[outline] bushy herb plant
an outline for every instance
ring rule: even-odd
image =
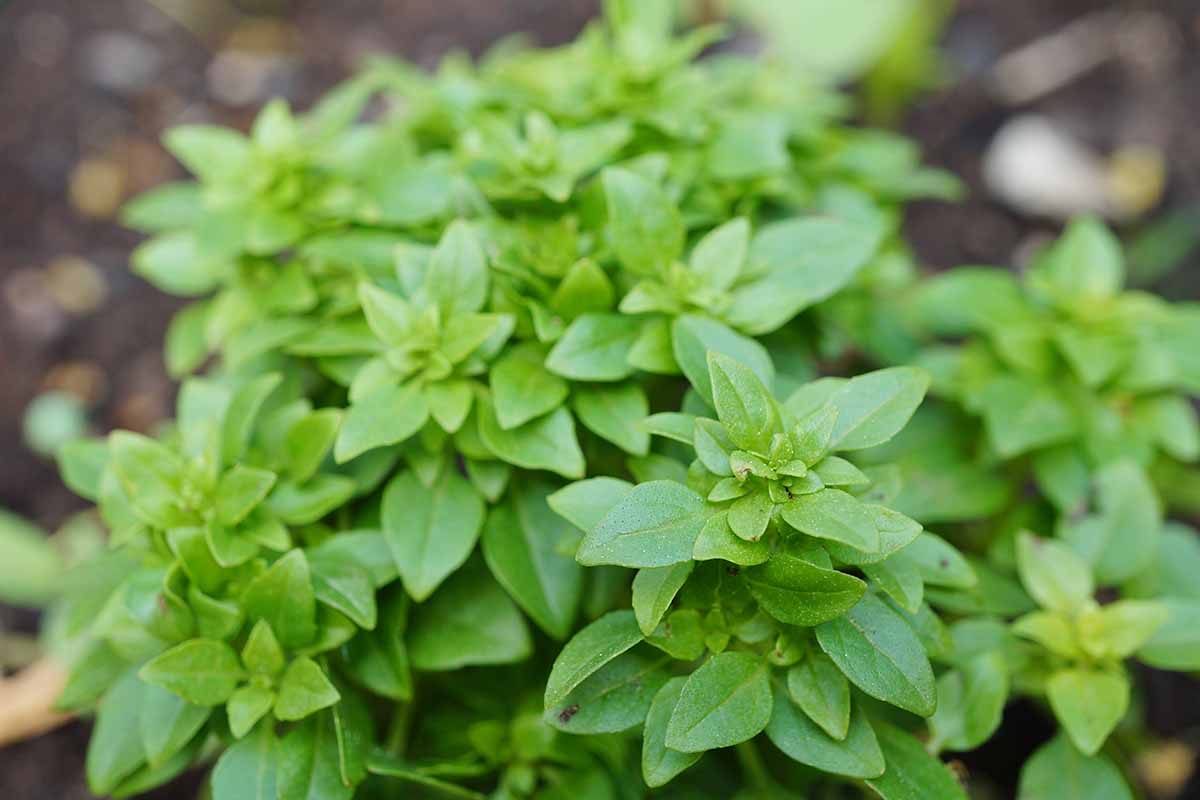
[[[1156,463],[1195,460],[1196,312],[1120,291],[1120,249],[1096,223],[1080,222],[1019,281],[1003,269],[967,270],[921,282],[897,231],[900,202],[953,193],[954,180],[921,167],[910,142],[842,124],[842,100],[760,60],[700,53],[720,38],[712,28],[675,36],[669,2],[616,1],[574,44],[542,50],[502,44],[477,64],[452,56],[433,74],[379,61],[299,117],[278,101],[262,110],[249,136],[205,125],[174,129],[165,141],[198,180],[157,189],[129,206],[128,223],[154,235],[134,253],[134,270],[167,291],[197,298],[170,326],[165,359],[182,381],[175,418],[154,438],[122,431],[60,451],[65,481],[98,506],[113,547],[75,570],[50,618],[50,630],[74,664],[61,706],[96,712],[86,771],[96,794],[131,797],[207,763],[213,800],[380,798],[789,798],[875,793],[887,800],[956,800],[966,792],[938,754],[975,748],[995,732],[1011,695],[1044,698],[1066,733],[1036,753],[1022,775],[1022,798],[1129,796],[1119,770],[1100,751],[1130,704],[1129,656],[1166,668],[1199,669],[1200,547],[1190,529],[1164,521]]]

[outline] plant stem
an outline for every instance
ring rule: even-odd
[[[736,744],[736,750],[739,762],[749,784],[754,787],[765,791],[769,789],[773,784],[765,764],[761,756],[751,740]]]

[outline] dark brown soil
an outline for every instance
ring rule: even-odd
[[[151,0],[0,0],[0,505],[51,527],[83,505],[60,484],[53,467],[22,444],[21,417],[28,402],[46,388],[66,388],[88,396],[90,423],[99,431],[119,426],[147,430],[170,411],[172,391],[159,360],[163,330],[177,304],[127,272],[126,261],[137,238],[114,223],[118,202],[179,172],[156,142],[161,129],[180,120],[209,120],[245,126],[266,93],[281,93],[302,107],[371,52],[393,51],[430,66],[451,47],[478,51],[504,34],[525,30],[547,44],[567,40],[596,11],[592,0]],[[1022,242],[1053,225],[1018,215],[989,199],[980,180],[980,156],[999,126],[1014,113],[1031,109],[1049,114],[1087,141],[1104,150],[1134,141],[1161,148],[1170,170],[1166,209],[1200,209],[1200,7],[1195,0],[962,0],[945,42],[957,72],[947,87],[917,103],[904,127],[922,142],[928,159],[965,177],[971,193],[960,205],[921,204],[910,213],[909,231],[923,263],[938,269],[966,262],[1015,263]],[[986,91],[984,75],[999,56],[1102,7],[1160,12],[1170,35],[1165,48],[1117,58],[1026,108],[1005,108]],[[82,777],[87,728],[79,724],[0,752],[0,798],[7,800],[72,800],[89,797]],[[1050,731],[1030,706],[1011,708],[1006,733],[965,764],[1010,797],[1017,767]],[[1155,674],[1146,678],[1150,727],[1163,735],[1186,738],[1200,727],[1200,692],[1192,681]],[[104,297],[78,298],[62,285],[63,259],[85,259],[89,275],[100,277]],[[1177,298],[1200,299],[1200,253],[1158,288]],[[0,607],[0,627],[28,631],[37,627],[34,613]],[[199,780],[193,775],[155,794],[159,798],[192,798]],[[230,49],[260,54],[255,73],[242,72]],[[125,63],[120,74],[108,74],[103,63]],[[171,17],[159,9],[190,9],[190,15]],[[1200,797],[1200,784],[1193,778],[1192,791],[1177,797]]]

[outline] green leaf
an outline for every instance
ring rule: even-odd
[[[583,588],[583,571],[563,547],[564,541],[573,541],[575,533],[569,523],[553,513],[547,503],[551,485],[531,481],[518,483],[510,503],[493,508],[482,535],[483,555],[492,573],[518,604],[548,634],[559,640],[566,638],[575,619]]]
[[[1161,535],[1162,511],[1158,494],[1143,467],[1131,461],[1118,461],[1107,465],[1095,475],[1095,484],[1100,513],[1086,518],[1073,525],[1065,526],[1063,536],[1094,568],[1098,581],[1110,584],[1122,583],[1150,566],[1156,556]]]
[[[496,416],[501,428],[510,430],[551,411],[562,405],[569,393],[568,382],[544,368],[544,352],[534,344],[527,344],[513,348],[492,366],[489,376]]]
[[[649,407],[645,392],[642,387],[634,383],[627,382],[615,385],[598,385],[578,387],[573,398],[573,406],[582,424],[597,435],[633,455],[645,455],[649,449],[649,435],[639,424],[648,415]]]
[[[841,616],[859,603],[866,590],[866,584],[858,578],[835,570],[821,568],[797,557],[780,552],[775,554],[764,564],[747,568],[744,572],[747,587],[764,611],[779,621],[792,625],[815,626]]]
[[[231,696],[226,707],[230,730],[235,738],[242,739],[270,711],[276,699],[273,690],[253,685],[246,685],[236,690]]]
[[[642,776],[648,787],[655,788],[665,785],[700,759],[701,753],[685,753],[670,749],[666,745],[667,727],[681,696],[686,679],[682,677],[676,677],[666,682],[655,696],[646,717],[641,760]]]
[[[209,708],[190,704],[172,692],[153,686],[145,686],[140,708],[139,727],[143,748],[150,768],[159,767],[182,750],[203,727],[212,712]]]
[[[457,314],[481,310],[486,300],[488,291],[488,268],[483,250],[469,223],[457,219],[449,225],[429,259],[425,279],[425,290],[441,311],[443,320],[448,320]]]
[[[142,766],[146,758],[139,728],[140,711],[145,688],[134,671],[129,671],[108,691],[100,705],[86,755],[86,775],[89,788],[97,795],[108,795],[126,778]]]
[[[783,430],[779,411],[771,394],[750,368],[721,353],[709,352],[707,365],[712,388],[715,409],[719,419],[733,443],[742,449],[765,455],[770,449],[772,437]]]
[[[547,710],[560,704],[580,684],[604,665],[642,641],[643,637],[632,611],[613,611],[596,620],[581,630],[563,647],[555,661],[546,684],[543,704]]]
[[[782,687],[775,686],[773,712],[765,732],[772,743],[792,759],[825,772],[856,778],[875,778],[883,774],[885,768],[884,757],[866,714],[856,703],[852,715],[848,695],[845,711],[847,719],[845,731],[840,739],[832,737],[797,708]]]
[[[313,590],[317,601],[344,614],[361,628],[369,630],[375,628],[377,617],[374,585],[367,569],[355,563],[348,563],[327,558],[310,558]]]
[[[716,352],[729,357],[749,368],[765,386],[772,386],[774,379],[774,369],[770,357],[761,344],[734,331],[720,322],[708,318],[685,314],[676,318],[672,326],[673,351],[678,365],[693,387],[710,406],[714,406],[713,389],[708,367],[709,352]]]
[[[529,632],[519,610],[500,586],[491,578],[481,561],[469,561],[440,587],[429,600],[415,609],[408,636],[409,655],[414,668],[431,671],[455,670],[465,666],[514,663],[528,658],[533,649]]]
[[[959,751],[973,750],[991,737],[1000,724],[1009,689],[1008,668],[1000,651],[993,651],[981,654],[961,663],[960,667],[942,674],[937,681],[938,702],[936,712],[928,719],[934,752],[944,749]]]
[[[730,529],[728,512],[720,512],[708,518],[694,544],[692,556],[697,561],[720,559],[743,566],[762,564],[771,557],[771,551],[765,540],[748,541],[738,536]]]
[[[266,571],[249,583],[242,597],[243,608],[251,620],[266,620],[282,645],[287,648],[296,648],[309,644],[316,635],[316,604],[307,559],[301,550],[293,550],[280,558]]]
[[[409,600],[406,593],[392,589],[381,600],[380,616],[381,624],[373,631],[358,634],[346,644],[341,654],[345,671],[355,682],[374,693],[393,700],[404,701],[412,699],[412,681],[408,656],[404,640],[407,625]]]
[[[212,775],[212,788],[213,800],[276,800],[276,754],[277,742],[270,726],[263,726],[253,735],[236,742],[219,757]]]
[[[292,661],[281,678],[273,708],[276,717],[282,721],[294,721],[302,719],[324,708],[331,706],[339,701],[340,695],[318,664],[310,658],[302,657]]]
[[[930,716],[936,708],[936,690],[932,670],[922,644],[906,621],[875,596],[866,593],[855,607],[841,617],[816,627],[817,640],[823,650],[837,665],[850,681],[871,696],[922,716]]]
[[[1079,417],[1059,394],[1056,387],[1023,377],[1004,375],[993,380],[980,393],[979,404],[990,444],[1000,457],[1009,459],[1029,451],[1073,438],[1078,433]]]
[[[846,678],[832,661],[822,653],[812,652],[787,672],[787,689],[792,701],[829,736],[838,741],[845,740],[849,728],[851,712],[850,688]]]
[[[241,653],[242,663],[249,672],[260,675],[274,676],[283,670],[286,662],[283,651],[268,622],[260,619],[252,628]]]
[[[471,484],[454,470],[445,470],[434,485],[427,490],[412,471],[401,473],[388,484],[383,494],[382,513],[383,531],[406,589],[415,600],[424,601],[452,573],[464,563],[474,548],[484,521],[485,502]]]
[[[585,532],[591,532],[606,514],[632,491],[633,485],[626,481],[609,477],[597,477],[574,482],[548,496],[547,502],[554,511]]]
[[[673,750],[693,753],[733,745],[750,739],[766,728],[771,716],[773,703],[767,663],[749,653],[739,652],[726,652],[711,657],[688,677],[667,727],[666,746]]]
[[[1056,300],[1066,307],[1081,307],[1106,300],[1120,292],[1124,282],[1124,260],[1120,241],[1101,221],[1093,217],[1082,217],[1072,222],[1061,237],[1041,256],[1031,277],[1035,285],[1043,282]]]
[[[1119,600],[1103,606],[1084,610],[1075,620],[1079,641],[1086,653],[1098,661],[1114,661],[1127,658],[1144,645],[1169,618],[1170,613],[1166,605],[1155,601]]]
[[[690,265],[692,271],[703,277],[710,288],[720,291],[728,290],[740,274],[745,263],[749,247],[750,224],[747,219],[739,217],[715,228],[703,237],[696,245],[691,254]]]
[[[1191,671],[1200,670],[1200,628],[1194,621],[1200,617],[1200,601],[1188,599],[1166,598],[1160,602],[1167,608],[1167,620],[1137,652],[1139,658],[1152,666],[1162,669]]]
[[[59,593],[65,569],[62,559],[49,540],[41,531],[16,515],[0,510],[0,600],[15,605],[40,605],[49,601]]]
[[[545,359],[545,367],[551,372],[574,381],[618,381],[633,373],[633,368],[627,359],[640,330],[640,321],[634,317],[612,313],[589,313],[581,316],[571,323]]]
[[[561,406],[548,414],[510,430],[504,430],[500,426],[491,403],[481,397],[479,405],[479,435],[485,446],[499,458],[513,465],[527,469],[546,469],[568,478],[580,478],[585,473],[586,465],[576,437],[574,421],[569,411]]]
[[[340,506],[353,496],[358,487],[354,479],[346,476],[318,473],[300,485],[290,480],[278,485],[267,500],[268,507],[282,521],[292,525],[307,525],[318,521]]]
[[[233,463],[242,457],[250,441],[255,423],[262,408],[283,380],[282,375],[278,373],[268,373],[249,381],[237,389],[230,400],[223,422],[221,433],[221,455],[225,463]]]
[[[687,561],[668,566],[640,569],[635,576],[632,585],[632,606],[640,629],[646,637],[653,633],[670,607],[672,602],[694,568],[694,562]]]
[[[183,481],[184,467],[180,458],[165,446],[145,436],[125,431],[114,431],[109,438],[112,467],[135,513],[145,522],[165,529],[181,523],[178,494]]]
[[[423,393],[414,385],[384,387],[351,404],[345,415],[334,447],[335,459],[341,464],[369,450],[379,447],[403,442],[423,427],[430,415],[429,405]]]
[[[671,481],[658,480],[640,484],[612,507],[580,544],[576,558],[583,565],[611,564],[630,567],[660,567],[691,560],[692,548],[705,522],[705,505],[703,499],[686,487]]]
[[[236,653],[227,643],[214,640],[194,639],[175,646],[146,663],[138,673],[142,680],[170,691],[196,706],[215,706],[225,702],[244,675]]]
[[[1047,697],[1056,716],[1075,746],[1087,755],[1094,755],[1128,709],[1130,689],[1129,680],[1123,673],[1093,669],[1061,669],[1051,675],[1046,684]]]
[[[683,253],[685,227],[678,211],[662,191],[651,181],[629,170],[613,167],[605,170],[602,175],[608,210],[608,237],[622,265],[636,275],[652,276],[660,273]]]
[[[773,223],[760,229],[751,244],[748,259],[749,270],[732,292],[732,306],[725,315],[730,324],[750,334],[759,335],[774,331],[802,310],[831,296],[848,284],[867,263],[878,247],[882,232],[878,226],[827,217],[807,217]]]
[[[302,482],[313,476],[324,460],[335,440],[342,421],[342,413],[339,409],[328,408],[315,411],[298,420],[291,425],[286,435],[287,473],[293,480]]]
[[[270,471],[248,467],[238,464],[223,475],[218,483],[215,498],[215,510],[218,521],[225,525],[235,525],[242,521],[267,495],[275,484],[276,475]]]
[[[1133,800],[1134,796],[1127,785],[1119,769],[1103,755],[1087,756],[1079,752],[1065,735],[1059,735],[1035,752],[1021,769],[1018,793],[1019,800]]]
[[[1031,596],[1045,609],[1073,613],[1091,601],[1094,588],[1091,572],[1086,563],[1069,548],[1060,542],[1043,539],[1024,532],[1017,539],[1017,563],[1022,583]]]
[[[930,382],[930,374],[916,367],[894,367],[864,374],[851,379],[837,389],[829,398],[829,402],[839,410],[831,438],[830,447],[839,450],[857,450],[875,446],[890,440],[905,426],[923,399]]]
[[[614,733],[627,730],[644,722],[655,695],[670,676],[664,668],[670,657],[646,648],[640,648],[620,655],[605,664],[576,687],[558,704],[548,708],[542,718],[554,728],[576,734],[591,734]]]
[[[287,733],[278,743],[275,749],[276,768],[275,773],[278,797],[290,800],[350,800],[354,793],[354,787],[345,785],[341,776],[333,717],[329,714],[320,714],[307,719]]]
[[[825,489],[810,494],[798,495],[782,506],[781,516],[786,523],[800,532],[823,539],[842,543],[860,551],[868,553],[878,552],[881,547],[881,538],[874,516],[869,507],[850,494],[837,489]]]
[[[876,732],[887,767],[882,776],[868,780],[867,784],[884,800],[967,800],[967,794],[953,773],[941,762],[929,754],[918,739],[900,729],[886,723],[877,723]]]
[[[648,416],[641,423],[641,427],[651,435],[656,435],[689,445],[693,442],[696,417],[689,414],[670,412],[663,412]]]
[[[453,433],[460,430],[471,410],[475,395],[473,382],[466,379],[448,379],[429,384],[425,388],[426,399],[430,407],[432,417],[445,432]]]

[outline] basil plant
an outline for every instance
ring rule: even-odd
[[[476,62],[452,54],[432,73],[379,59],[303,114],[272,101],[246,134],[209,125],[174,128],[164,142],[196,178],[158,188],[129,204],[125,221],[151,236],[133,253],[133,270],[165,291],[191,299],[166,333],[165,364],[181,381],[175,417],[152,436],[122,430],[60,450],[64,481],[97,506],[112,547],[77,567],[47,619],[47,633],[71,668],[61,707],[96,716],[86,763],[95,794],[134,797],[200,766],[212,800],[424,798],[786,798],[877,795],[887,800],[962,800],[967,791],[940,754],[976,748],[998,729],[1009,697],[1032,697],[1066,731],[1033,756],[1022,776],[1022,798],[1054,797],[1056,773],[1081,774],[1083,797],[1129,795],[1106,745],[1133,714],[1129,656],[1161,668],[1198,669],[1195,534],[1167,518],[1159,490],[1195,456],[1193,311],[1119,291],[1119,249],[1095,222],[1080,222],[1020,283],[1004,270],[973,270],[922,280],[898,228],[906,199],[953,196],[955,180],[920,165],[915,146],[896,135],[848,127],[846,100],[767,61],[721,52],[715,27],[676,33],[672,1],[609,0],[603,17],[566,46],[537,50],[506,43]]]

